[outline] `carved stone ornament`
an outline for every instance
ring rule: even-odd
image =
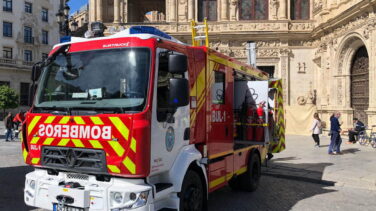
[[[277,19],[277,17],[279,6],[279,1],[277,0],[270,0],[270,4],[271,14],[273,18],[273,19]]]
[[[299,96],[297,99],[298,106],[299,105],[305,105],[307,102],[306,98],[303,96]]]

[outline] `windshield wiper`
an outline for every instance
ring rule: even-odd
[[[44,113],[50,113],[54,115],[66,115],[70,114],[70,112],[69,108],[62,107],[58,107],[55,106],[51,107],[34,107],[33,112]]]

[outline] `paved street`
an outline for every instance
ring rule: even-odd
[[[296,136],[287,136],[287,148],[283,153],[277,154],[269,164],[268,168],[264,168],[260,187],[255,193],[249,193],[238,191],[233,191],[228,187],[210,194],[209,205],[209,211],[228,210],[244,211],[249,210],[300,210],[376,210],[376,164],[376,150],[369,147],[342,144],[344,155],[329,156],[326,152],[329,141],[327,137],[322,137],[323,148],[314,148],[310,137]],[[21,154],[20,141],[5,143],[3,137],[3,125],[0,121],[0,211],[17,210],[35,210],[24,206],[23,198],[24,175],[33,169],[24,165]]]

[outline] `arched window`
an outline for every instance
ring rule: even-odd
[[[310,17],[310,0],[291,0],[291,19],[294,20],[308,20]]]
[[[216,21],[217,19],[217,0],[198,0],[198,21],[203,21],[205,17],[206,17],[208,21]]]
[[[264,20],[268,19],[268,5],[269,1],[267,0],[239,0],[239,19],[242,20]]]

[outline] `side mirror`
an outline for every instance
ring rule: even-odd
[[[33,83],[30,87],[29,92],[28,101],[28,105],[31,107],[33,103],[34,97],[35,96],[38,85],[34,84]]]
[[[31,79],[33,82],[36,82],[39,78],[41,74],[42,70],[41,64],[43,63],[39,62],[35,64],[34,64],[32,68],[32,72]]]
[[[168,70],[170,73],[177,74],[186,72],[188,68],[188,65],[187,56],[183,55],[170,54],[168,60]]]
[[[171,78],[169,81],[169,85],[170,89],[169,94],[169,106],[175,108],[185,106],[189,104],[189,87],[188,80],[184,78]]]

